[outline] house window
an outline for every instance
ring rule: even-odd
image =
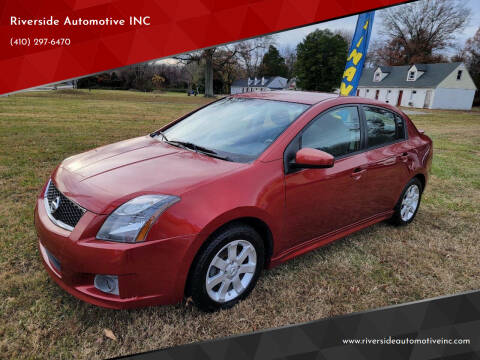
[[[410,71],[408,75],[408,81],[414,81],[415,79],[415,71]]]
[[[415,90],[413,90],[412,93],[415,94],[418,92]]]
[[[457,80],[461,80],[461,79],[463,72],[464,71],[460,70],[457,72]]]
[[[368,89],[366,91],[368,94],[370,90]]]
[[[378,72],[375,74],[374,81],[379,82],[381,78],[381,73]]]

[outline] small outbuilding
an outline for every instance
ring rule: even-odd
[[[374,69],[364,69],[357,90],[357,96],[380,100],[393,105],[418,108],[439,109],[471,110],[476,90],[475,84],[466,67],[463,63],[439,63],[437,64],[416,64],[408,66],[380,66]]]

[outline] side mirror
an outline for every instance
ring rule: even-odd
[[[295,161],[292,165],[297,168],[329,168],[334,166],[334,157],[330,154],[320,150],[311,148],[304,148],[299,150],[296,154]]]

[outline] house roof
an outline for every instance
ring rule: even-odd
[[[415,66],[417,69],[418,70],[424,72],[428,70],[427,65],[428,64],[415,64]]]
[[[415,64],[417,69],[425,72],[415,81],[407,81],[408,70],[412,67],[411,65],[401,66],[394,66],[388,67],[389,73],[384,79],[379,82],[373,81],[375,72],[378,67],[373,69],[364,69],[358,86],[363,87],[370,87],[383,88],[383,87],[432,88],[436,87],[462,63],[457,62],[455,63],[421,64]],[[383,67],[381,67],[383,73],[388,71],[383,71]]]
[[[391,73],[392,67],[390,66],[380,66],[381,71],[384,73]]]
[[[257,78],[255,83],[253,83],[254,79],[250,79],[252,82],[249,86],[248,84],[248,78],[237,79],[232,83],[231,87],[249,87],[247,86],[256,87],[267,87],[273,89],[283,89],[287,83],[287,79],[279,76],[275,76],[271,77],[264,77],[265,82],[262,86],[262,78]]]

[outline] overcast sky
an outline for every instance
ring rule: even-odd
[[[278,33],[276,36],[278,48],[282,49],[288,46],[295,47],[298,43],[302,41],[305,36],[316,29],[343,30],[354,32],[357,19],[357,15],[336,20],[322,23],[284,32]],[[470,8],[472,13],[470,22],[463,32],[457,34],[457,43],[462,47],[467,39],[473,36],[480,25],[480,0],[465,0],[466,6]],[[373,34],[371,39],[374,40],[379,31],[381,22],[380,20],[382,10],[377,11],[373,27]],[[454,53],[454,50],[449,50],[448,53]],[[397,5],[400,7],[406,5]]]
[[[275,34],[276,42],[277,47],[281,50],[287,47],[296,47],[297,44],[303,40],[305,36],[316,29],[344,30],[354,32],[358,16],[357,15],[330,21],[314,25],[303,27],[297,29],[285,31]],[[480,25],[480,0],[464,0],[466,4],[471,10],[471,17],[469,23],[463,31],[456,34],[457,38],[457,47],[463,48],[466,40],[473,37]],[[381,14],[382,10],[377,11],[373,27],[373,34],[370,40],[375,40],[379,32],[381,21]],[[159,62],[167,63],[177,63],[177,61],[171,58],[159,60]],[[456,53],[455,49],[446,49],[443,52],[450,56]],[[397,5],[400,7],[406,5]]]

